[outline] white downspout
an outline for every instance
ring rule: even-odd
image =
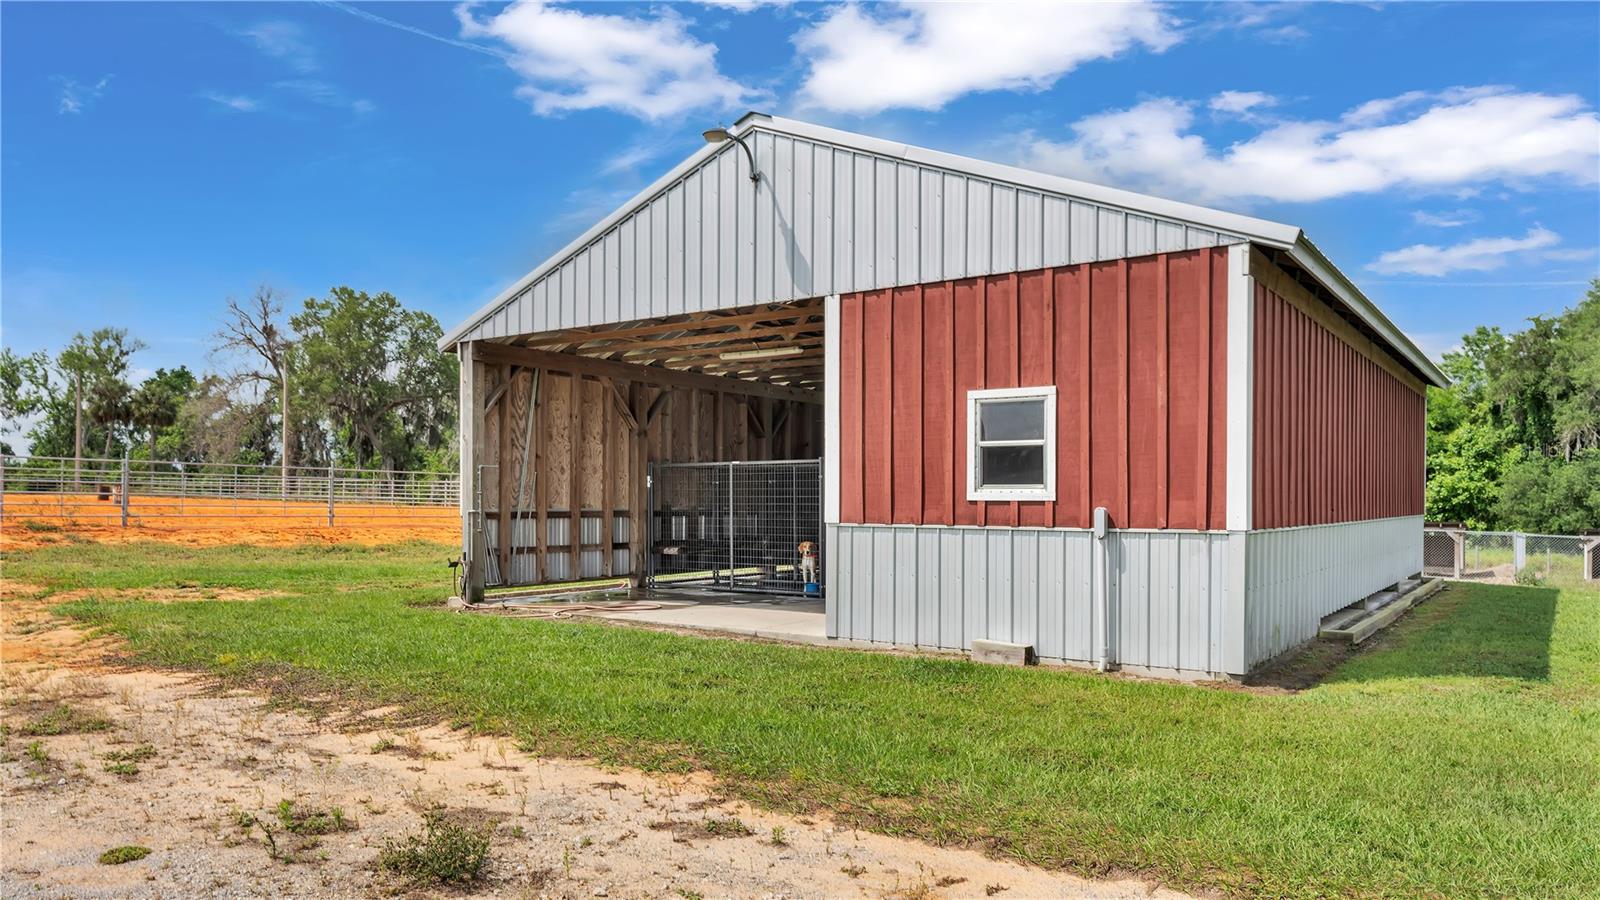
[[[1112,631],[1110,615],[1111,611],[1109,521],[1108,513],[1105,507],[1095,507],[1093,514],[1093,535],[1099,546],[1099,562],[1100,576],[1097,595],[1102,634],[1100,651],[1096,664],[1096,671],[1105,672],[1110,668],[1112,660]]]

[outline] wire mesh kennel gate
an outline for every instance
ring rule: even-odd
[[[736,591],[821,596],[823,590],[822,461],[808,460],[651,464],[649,476],[650,539],[647,563],[647,583],[654,587],[686,585]]]

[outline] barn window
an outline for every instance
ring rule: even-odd
[[[968,500],[1053,500],[1055,496],[1055,410],[1056,390],[1053,386],[968,391]]]

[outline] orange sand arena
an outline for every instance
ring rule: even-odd
[[[281,545],[299,543],[344,543],[383,544],[415,539],[455,545],[460,540],[460,515],[454,507],[339,503],[334,507],[334,524],[329,527],[327,503],[296,501],[130,495],[127,527],[122,527],[120,506],[116,498],[101,499],[92,493],[70,494],[6,493],[0,525],[0,549],[27,549],[79,540],[103,542],[156,541],[197,546],[233,544]]]

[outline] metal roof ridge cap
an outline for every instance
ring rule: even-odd
[[[808,138],[950,170],[961,171],[1038,190],[1080,196],[1086,200],[1124,207],[1139,212],[1232,233],[1288,250],[1303,232],[1298,226],[1047,173],[1035,170],[903,143],[797,120],[768,116],[764,125],[772,130],[798,137]]]
[[[1289,248],[1290,257],[1313,274],[1380,334],[1391,345],[1422,371],[1434,385],[1442,388],[1451,385],[1450,380],[1405,333],[1397,326],[1306,236],[1302,233],[1293,247]]]
[[[699,148],[666,173],[624,202],[573,240],[550,256],[452,329],[437,343],[440,351],[449,351],[466,333],[481,323],[524,289],[575,254],[654,196],[664,191],[687,173],[727,148],[723,145],[708,144]]]

